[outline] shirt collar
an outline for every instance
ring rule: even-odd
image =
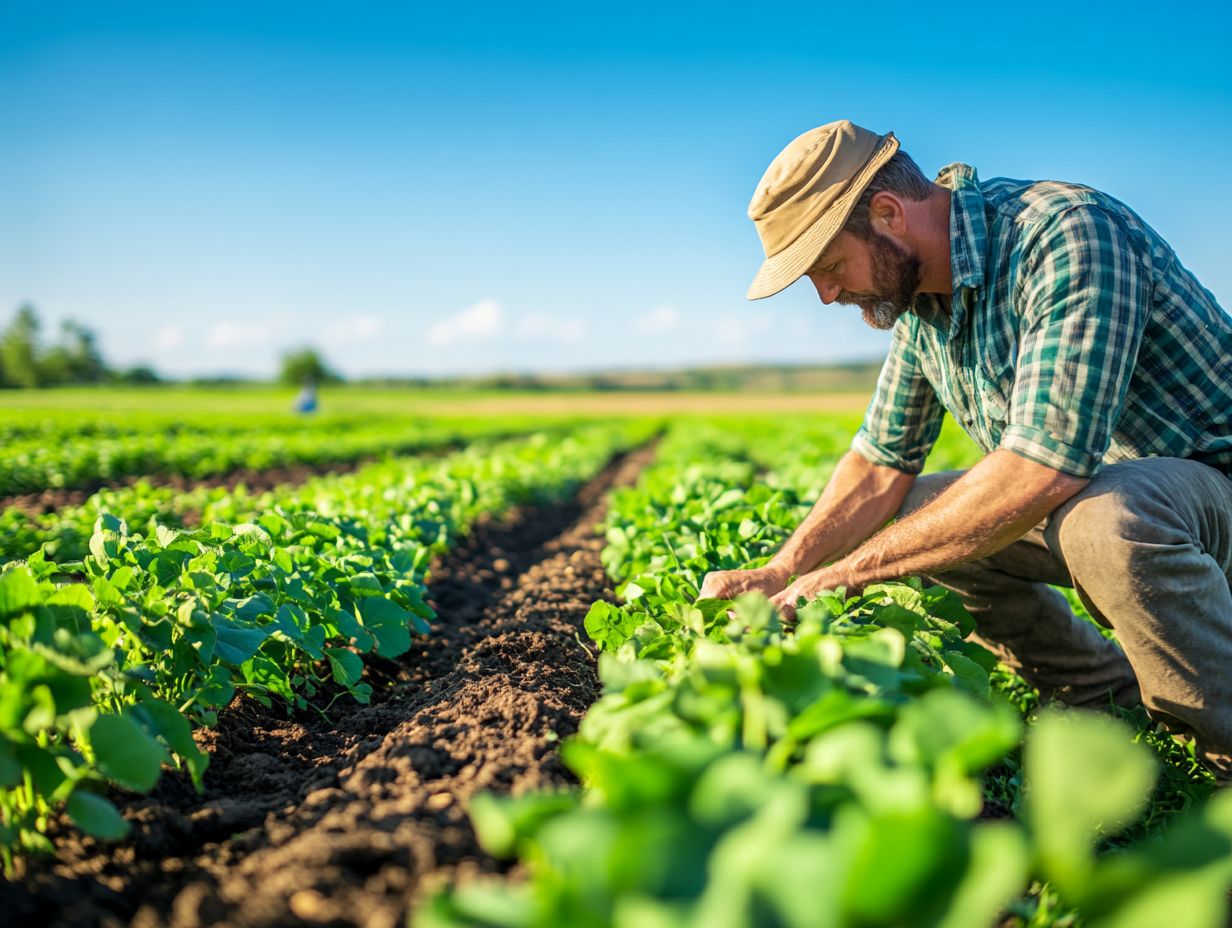
[[[985,215],[985,201],[974,167],[961,163],[953,163],[941,169],[935,183],[952,190],[950,224],[952,283],[954,295],[951,330],[955,330],[962,320],[970,303],[984,283],[987,242],[987,227]]]

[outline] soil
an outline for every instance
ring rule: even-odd
[[[204,796],[197,796],[186,778],[169,772],[150,796],[117,796],[134,831],[120,844],[100,843],[59,822],[52,828],[56,857],[20,860],[15,882],[0,882],[0,911],[16,925],[195,926],[351,925],[386,928],[403,925],[411,902],[436,885],[508,868],[479,849],[465,810],[470,796],[482,790],[516,794],[572,782],[556,751],[600,693],[593,656],[581,640],[582,620],[594,600],[613,597],[598,556],[603,543],[594,526],[604,516],[606,491],[632,482],[653,453],[648,446],[616,461],[565,505],[517,511],[504,520],[480,523],[462,546],[434,568],[429,585],[438,618],[431,633],[399,661],[377,661],[364,671],[376,689],[371,705],[337,702],[326,716],[314,711],[291,718],[239,700],[198,737],[211,756]]]

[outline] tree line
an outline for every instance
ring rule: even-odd
[[[151,367],[142,365],[121,369],[112,367],[102,356],[93,330],[71,319],[61,323],[57,338],[48,342],[44,337],[42,322],[33,306],[27,303],[20,306],[10,324],[0,332],[0,388],[28,388],[109,383],[146,384],[167,382]],[[342,382],[343,378],[311,346],[285,352],[281,358],[278,379],[281,383],[297,386],[308,383],[333,384]],[[217,378],[196,378],[192,383],[231,382],[239,378],[221,377]]]
[[[152,369],[142,366],[121,370],[114,369],[106,363],[98,347],[96,334],[93,330],[71,319],[63,321],[55,339],[49,342],[44,338],[42,322],[33,306],[26,303],[19,308],[10,324],[0,332],[0,388],[30,388],[47,386],[117,382],[133,383],[156,382],[160,379]]]

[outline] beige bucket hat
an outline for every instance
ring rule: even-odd
[[[747,293],[748,299],[760,299],[778,293],[803,276],[846,222],[856,201],[876,173],[900,147],[892,132],[881,136],[843,119],[817,128],[798,136],[774,159],[759,182],[747,212],[761,239],[766,258]]]

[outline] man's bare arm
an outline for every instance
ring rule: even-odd
[[[1018,539],[1088,484],[1089,480],[1060,472],[1007,451],[994,451],[956,481],[945,492],[915,512],[894,523],[843,559],[802,576],[773,600],[790,614],[799,596],[810,600],[821,590],[841,586],[858,589],[875,582],[916,574],[931,574],[993,554]]]
[[[840,461],[817,503],[789,539],[765,567],[753,570],[712,572],[706,576],[701,589],[701,597],[729,598],[752,589],[771,595],[782,590],[792,575],[803,574],[850,551],[880,528],[897,513],[915,478],[907,473],[872,463],[854,451],[849,451]]]

